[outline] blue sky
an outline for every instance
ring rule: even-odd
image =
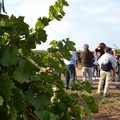
[[[60,21],[53,20],[50,24],[46,29],[46,31],[48,35],[48,42],[39,46],[37,46],[37,49],[42,49],[46,50],[48,47],[49,42],[52,40],[61,40],[66,38],[70,38],[70,40],[74,41],[76,45],[76,49],[81,51],[84,43],[88,43],[90,47],[90,50],[94,50],[98,45],[101,42],[103,42],[108,46],[113,48],[118,47],[120,50],[120,0],[67,0],[68,4],[69,2],[69,7],[65,7],[66,16]],[[4,0],[5,2],[5,8],[8,14],[9,15],[14,14],[12,15],[19,16],[25,16],[25,22],[27,22],[33,28],[37,20],[37,18],[45,16],[49,15],[48,14],[49,6],[53,4],[57,0]]]

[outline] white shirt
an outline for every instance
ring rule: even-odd
[[[98,63],[100,66],[101,68],[101,64],[106,64],[107,61],[110,61],[112,65],[112,66],[114,69],[117,65],[115,57],[110,53],[106,53],[104,54],[98,59]]]
[[[78,61],[78,58],[74,52],[71,52],[69,53],[73,56],[71,56],[71,60],[69,61],[65,59],[64,60],[65,64],[67,65],[74,64],[75,66],[77,59]]]

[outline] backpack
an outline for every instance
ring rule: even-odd
[[[110,61],[109,60],[107,64],[101,64],[101,69],[104,71],[108,72],[112,69],[112,65]]]

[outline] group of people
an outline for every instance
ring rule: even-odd
[[[118,81],[120,81],[120,55],[118,55],[116,50],[113,50],[104,43],[100,43],[96,49],[95,50],[93,54],[93,52],[89,50],[89,45],[84,43],[83,50],[80,55],[80,57],[82,68],[82,75],[83,81],[87,80],[90,82],[92,90],[93,88],[94,90],[93,84],[93,80],[99,78],[99,82],[98,86],[97,93],[100,94],[102,93],[104,97],[108,96],[109,94],[108,92],[110,87],[110,83],[114,80],[116,75],[117,75]],[[72,53],[71,51],[71,60],[65,62],[67,70],[67,73],[65,83],[65,88],[68,89],[74,90],[74,89],[73,85],[75,84],[76,70],[76,61],[78,61],[78,57],[75,49]],[[119,87],[118,85],[117,87]]]

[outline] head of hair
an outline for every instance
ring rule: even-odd
[[[83,48],[85,49],[89,49],[89,45],[88,44],[84,44]]]
[[[76,48],[74,48],[74,51],[76,51]]]
[[[106,44],[104,43],[100,43],[99,45],[103,50],[106,46]]]
[[[113,50],[109,47],[106,47],[105,50],[106,53],[111,53],[112,51]]]

